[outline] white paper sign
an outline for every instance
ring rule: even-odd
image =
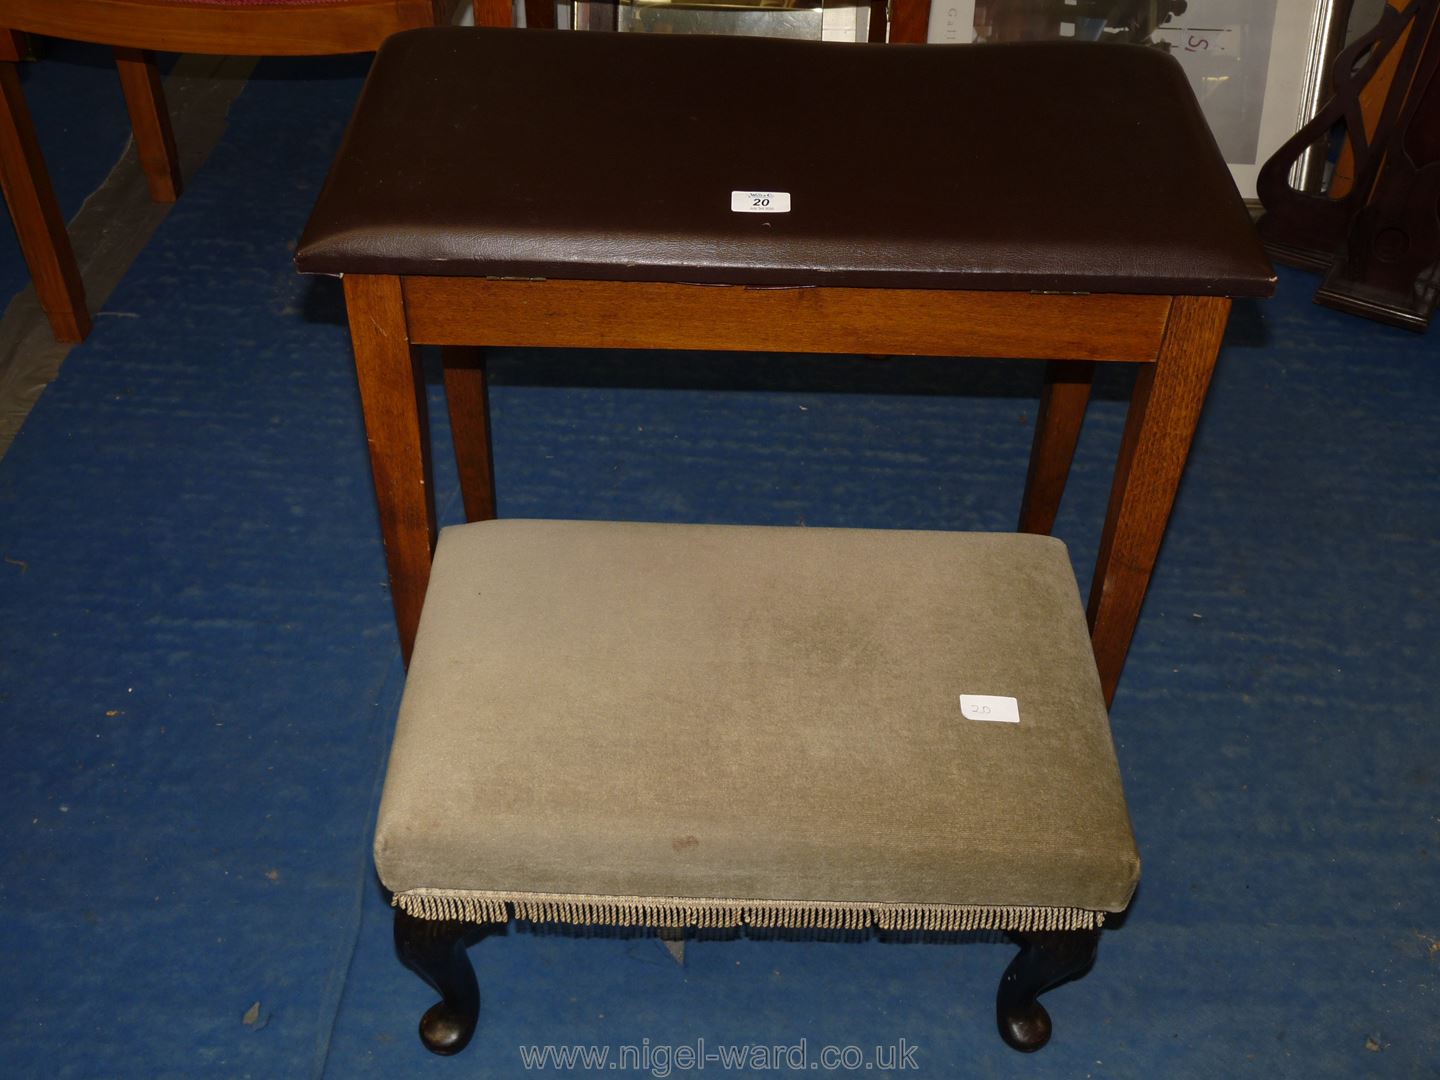
[[[960,694],[960,703],[962,712],[967,718],[975,720],[1019,724],[1018,701],[1015,697]]]
[[[741,213],[788,213],[791,209],[791,196],[789,192],[777,191],[742,191],[736,190],[731,192],[731,211]]]

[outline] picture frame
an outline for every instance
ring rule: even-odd
[[[851,42],[884,40],[887,3],[883,0],[561,0],[560,24],[565,27],[657,33],[707,33]]]
[[[1184,67],[1243,198],[1257,207],[1256,184],[1262,163],[1317,112],[1326,91],[1328,65],[1338,51],[1350,0],[1114,0],[934,0],[930,8],[929,42],[975,44],[1020,40],[1097,40],[1143,44],[1169,51]],[[1323,148],[1317,147],[1297,162],[1295,184],[1306,191],[1319,187],[1325,162]]]

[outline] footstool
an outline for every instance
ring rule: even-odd
[[[1048,1040],[1051,1022],[1036,996],[1091,964],[1105,914],[1127,907],[1140,869],[1076,581],[1063,543],[1034,535],[496,519],[442,531],[393,742],[375,842],[376,868],[394,898],[399,955],[443,994],[420,1024],[425,1045],[446,1054],[464,1047],[475,1027],[480,999],[464,947],[475,929],[518,920],[651,927],[756,927],[1009,932],[1023,947],[1000,983],[999,1029],[1011,1046],[1032,1051]]]

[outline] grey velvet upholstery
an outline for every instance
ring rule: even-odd
[[[623,921],[662,921],[667,900],[743,902],[803,912],[781,925],[804,925],[805,906],[1031,908],[1115,912],[1127,906],[1140,869],[1077,587],[1063,543],[1032,535],[500,520],[447,528],[441,535],[389,763],[375,846],[379,876],[403,906],[435,915],[458,909],[420,902],[428,896],[478,903],[457,910],[490,919],[523,914],[596,921],[608,897],[631,913]],[[1019,724],[983,722],[961,715],[960,694],[1010,695],[1018,700]]]

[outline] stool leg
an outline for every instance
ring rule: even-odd
[[[1230,301],[1224,298],[1175,296],[1157,362],[1141,366],[1129,408],[1088,605],[1091,638],[1107,704],[1112,702],[1173,504],[1225,330]]]
[[[39,301],[59,342],[82,342],[91,329],[80,272],[41,152],[17,71],[18,43],[12,31],[0,30],[0,182]]]
[[[493,519],[497,516],[491,441],[486,367],[483,349],[469,347],[444,347],[442,351],[446,396],[466,518],[471,522]]]
[[[158,203],[174,203],[182,191],[182,180],[172,127],[162,88],[162,82],[152,54],[139,49],[115,48],[113,52],[132,127],[138,157],[147,180],[152,200]]]
[[[1053,361],[1048,364],[1036,419],[1036,427],[1017,531],[1047,535],[1051,532],[1066,484],[1089,398],[1095,369],[1094,361]]]
[[[997,996],[997,1020],[1001,1036],[1008,1045],[1023,1052],[1033,1052],[1042,1048],[1051,1038],[1052,1024],[1048,1013],[1038,1000],[1039,995],[1065,982],[1082,976],[1094,962],[1098,946],[1100,930],[1018,932],[1009,935],[1021,948],[1002,977]]]
[[[396,909],[394,925],[395,947],[400,960],[440,994],[442,998],[425,1012],[419,1024],[419,1035],[424,1046],[434,1053],[447,1056],[457,1054],[467,1046],[478,1022],[480,999],[478,984],[466,951],[467,939],[483,935],[484,930],[461,921],[420,919]]]
[[[427,586],[437,530],[434,502],[425,386],[417,350],[409,342],[400,279],[391,276],[345,275],[344,286],[353,348],[402,657],[408,665]]]

